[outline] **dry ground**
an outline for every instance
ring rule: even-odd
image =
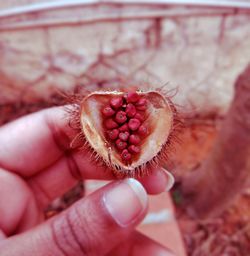
[[[217,218],[205,220],[191,219],[182,207],[182,198],[178,188],[181,186],[181,182],[187,172],[194,171],[206,157],[210,150],[216,137],[218,128],[220,124],[220,119],[213,118],[212,115],[191,120],[182,137],[182,142],[181,146],[176,153],[176,160],[178,164],[178,167],[176,171],[177,182],[174,189],[173,188],[172,196],[175,202],[177,210],[177,216],[186,246],[189,255],[196,256],[245,256],[249,255],[250,249],[250,188],[240,195],[233,205]],[[237,175],[237,169],[234,174]]]

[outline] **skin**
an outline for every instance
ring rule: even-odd
[[[117,181],[110,171],[90,161],[89,152],[79,152],[70,149],[69,145],[73,135],[62,107],[55,107],[35,113],[19,119],[0,128],[0,246],[0,252],[1,256],[23,255],[27,256],[58,255],[89,255],[93,256],[102,255],[174,255],[165,248],[156,242],[135,231],[135,227],[141,222],[147,212],[147,194],[157,194],[163,192],[168,185],[169,180],[163,169],[155,170],[151,176],[140,179],[140,183],[129,180]],[[43,215],[43,210],[53,200],[74,186],[79,179],[110,180],[110,184],[85,197],[57,216],[45,221]],[[119,191],[125,191],[123,200],[128,203],[121,205],[122,209],[117,209],[115,218],[112,208],[120,204],[112,205],[108,199],[114,190],[116,196],[120,197]],[[134,184],[140,193],[136,194],[131,190],[130,183]],[[121,221],[127,220],[125,225],[117,221],[117,215]]]

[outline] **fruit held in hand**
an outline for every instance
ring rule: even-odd
[[[157,91],[149,91],[145,92],[137,91],[124,92],[112,91],[100,91],[91,93],[80,100],[79,105],[78,117],[82,137],[85,140],[83,144],[90,146],[99,160],[100,159],[116,173],[126,176],[142,175],[144,170],[160,161],[167,156],[167,152],[174,129],[176,118],[176,111],[171,101],[161,93]]]

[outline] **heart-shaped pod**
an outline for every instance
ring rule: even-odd
[[[143,168],[157,157],[168,142],[174,126],[174,114],[170,100],[157,91],[153,91],[143,92],[139,91],[135,92],[104,91],[92,92],[81,100],[80,107],[80,118],[81,128],[87,142],[95,152],[107,165],[120,174],[132,175]]]

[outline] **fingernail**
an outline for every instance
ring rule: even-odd
[[[116,222],[119,226],[125,227],[133,224],[143,217],[142,214],[147,206],[147,196],[146,192],[141,184],[136,180],[131,178],[123,181],[124,182],[119,183],[104,194],[103,200],[107,210],[112,217]]]
[[[0,243],[2,239],[3,240],[6,239],[6,236],[2,230],[0,230]]]
[[[154,246],[152,249],[152,253],[150,250],[151,249],[145,248],[149,250],[146,251],[148,252],[143,255],[151,256],[175,256],[175,254],[174,254],[168,250],[167,249]],[[139,253],[141,253],[141,249],[140,252],[136,254],[134,255],[139,255]]]
[[[160,252],[156,252],[158,253],[153,255],[155,256],[174,256],[176,255],[171,252],[167,251],[163,250],[165,251]]]
[[[170,172],[163,168],[162,169],[162,170],[164,173],[167,179],[167,184],[165,188],[165,191],[168,192],[173,186],[175,182],[175,178],[174,177]]]

